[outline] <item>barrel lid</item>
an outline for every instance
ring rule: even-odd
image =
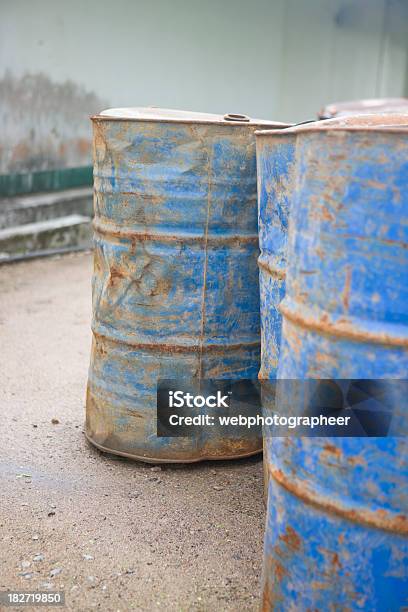
[[[280,135],[286,135],[313,132],[326,131],[339,131],[343,130],[350,131],[405,131],[408,127],[408,110],[407,113],[397,114],[382,113],[374,114],[366,114],[338,117],[330,119],[306,122],[291,126],[285,129],[273,130],[273,136]],[[259,130],[255,132],[255,136],[271,135],[270,130]]]
[[[376,99],[365,99],[341,102],[330,104],[322,109],[318,115],[320,119],[325,119],[343,116],[347,116],[359,114],[388,113],[398,114],[399,113],[408,113],[408,98],[380,98]]]
[[[271,128],[282,129],[290,126],[288,124],[259,119],[254,119],[242,114],[234,113],[229,113],[222,115],[181,110],[160,108],[156,107],[131,107],[127,108],[113,108],[104,110],[98,115],[91,118],[94,120],[114,120],[164,122],[207,124],[228,124],[269,126]]]

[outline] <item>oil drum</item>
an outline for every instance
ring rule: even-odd
[[[261,127],[273,129],[285,125],[254,120],[234,114],[224,116],[152,108],[112,109],[93,117],[94,139],[94,218],[93,339],[87,396],[86,434],[89,441],[102,450],[146,461],[187,462],[205,459],[223,459],[249,455],[260,451],[261,439],[225,441],[221,433],[197,438],[156,436],[156,392],[158,379],[227,379],[256,378],[260,363],[257,210],[255,131]]]
[[[296,140],[296,183],[291,205],[287,253],[286,294],[280,306],[283,320],[277,379],[338,379],[408,379],[408,129],[396,126],[336,126],[298,129]],[[266,439],[269,479],[267,519],[264,548],[263,605],[264,610],[401,610],[408,604],[407,566],[408,558],[408,485],[406,411],[397,402],[393,416],[393,429],[387,437],[270,437]],[[286,385],[286,405],[296,405],[295,385]],[[277,395],[277,411],[283,408]]]
[[[275,388],[264,381],[275,380],[277,372],[281,337],[282,319],[279,306],[285,294],[285,283],[287,260],[286,254],[290,213],[291,206],[296,194],[297,167],[296,160],[296,139],[298,133],[303,134],[309,131],[326,130],[330,127],[351,126],[368,126],[407,125],[408,115],[401,114],[377,115],[361,115],[340,117],[323,121],[306,123],[280,130],[261,130],[256,132],[257,169],[258,175],[258,216],[260,255],[258,261],[260,285],[261,329],[261,366],[258,378],[262,381],[262,403],[267,411],[272,410],[275,402]],[[264,467],[265,495],[267,490],[268,472],[267,445],[264,440]]]

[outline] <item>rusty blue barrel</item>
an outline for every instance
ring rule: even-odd
[[[261,130],[256,132],[256,141],[258,184],[258,218],[260,255],[258,260],[260,288],[261,328],[261,365],[259,376],[260,380],[275,380],[277,372],[281,337],[282,319],[279,306],[285,294],[285,282],[287,262],[287,245],[290,210],[296,194],[296,134],[321,129],[325,130],[329,127],[346,126],[400,125],[407,122],[407,116],[403,114],[383,115],[367,115],[341,117],[324,121],[301,124],[281,130]],[[272,387],[264,384],[262,393],[263,403],[267,409],[271,409],[275,400],[275,395]],[[264,472],[266,485],[268,480],[267,460],[267,445],[264,445]]]
[[[290,129],[276,130],[276,138],[270,139],[266,130],[256,131],[256,145],[258,188],[258,222],[260,254],[258,259],[260,294],[261,332],[261,367],[258,375],[260,380],[272,380],[276,378],[278,363],[281,332],[281,316],[278,307],[285,294],[286,256],[287,235],[290,206],[294,191],[293,183],[295,175],[295,151],[296,133]],[[263,447],[264,491],[264,498],[267,499],[268,481],[268,449],[264,439]],[[265,405],[274,404],[274,394],[270,386],[264,385],[262,389],[262,400]]]
[[[285,294],[285,282],[287,262],[287,245],[290,210],[296,195],[297,166],[296,161],[296,144],[297,134],[326,130],[332,127],[349,127],[406,125],[408,121],[408,114],[372,115],[367,114],[333,119],[290,126],[282,130],[260,130],[256,132],[256,141],[258,184],[258,217],[260,256],[258,260],[260,281],[261,331],[261,366],[258,378],[265,380],[275,379],[278,365],[282,318],[279,305]]]
[[[156,109],[113,109],[93,118],[94,138],[95,246],[93,288],[93,340],[87,398],[86,435],[93,444],[106,451],[147,461],[178,462],[229,458],[248,455],[260,451],[261,440],[223,440],[222,434],[197,438],[156,437],[156,389],[158,380],[187,378],[222,379],[256,378],[260,363],[257,209],[255,130],[262,126],[272,128],[284,125],[252,120],[242,115],[215,115]]]
[[[256,135],[257,168],[258,176],[258,220],[260,255],[258,260],[260,289],[261,319],[261,368],[259,374],[259,379],[274,379],[277,372],[281,329],[281,316],[278,307],[285,293],[286,259],[287,236],[290,206],[294,192],[296,131],[290,128],[285,130],[276,130],[275,136],[271,138],[266,130],[258,131]]]
[[[298,129],[296,146],[297,172],[295,195],[292,202],[287,255],[286,295],[280,307],[283,317],[278,379],[408,379],[408,129],[403,127],[337,127]],[[405,427],[407,416],[397,404],[393,434],[387,437],[267,437],[269,483],[267,520],[264,549],[263,606],[264,610],[402,610],[408,605],[407,565],[408,561],[408,494],[407,437],[394,435]],[[295,405],[299,396],[291,397],[289,384],[284,402]],[[278,395],[277,410],[281,408]]]

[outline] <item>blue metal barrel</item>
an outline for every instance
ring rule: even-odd
[[[285,294],[286,252],[289,211],[294,189],[293,184],[295,173],[295,153],[296,133],[290,129],[276,131],[275,138],[269,138],[268,131],[264,130],[256,132],[256,145],[258,188],[258,222],[260,254],[258,259],[260,294],[261,328],[261,367],[258,375],[260,380],[276,379],[278,363],[281,332],[281,316],[278,307]],[[268,482],[269,478],[268,473],[267,445],[264,438],[263,445],[264,494],[264,499],[267,499]],[[274,397],[271,387],[264,385],[262,389],[262,402],[267,406],[274,405]]]
[[[258,260],[260,285],[261,330],[261,365],[259,376],[261,380],[275,380],[277,372],[281,337],[282,319],[279,306],[285,294],[286,256],[290,211],[296,192],[296,142],[297,134],[319,129],[325,130],[329,127],[344,126],[403,125],[407,123],[407,115],[402,114],[384,115],[372,115],[367,114],[332,119],[293,126],[283,130],[262,130],[256,132],[257,170],[258,174],[258,218],[260,255]],[[272,387],[263,384],[262,393],[262,400],[265,410],[272,410],[275,402],[275,395]],[[267,446],[264,442],[264,461],[265,495],[267,490],[268,472]]]
[[[296,146],[297,172],[295,195],[292,202],[287,257],[286,296],[280,306],[283,322],[278,374],[279,379],[340,378],[360,379],[408,378],[408,129],[393,127],[331,127],[298,129]],[[263,606],[265,610],[399,610],[408,605],[407,565],[408,561],[408,495],[407,438],[391,436],[382,438],[325,437],[305,438],[267,438],[269,482],[268,513],[264,545]],[[406,424],[407,415],[395,411],[396,423]],[[296,402],[295,394],[284,399],[289,405]]]
[[[249,455],[260,450],[261,440],[223,440],[222,434],[200,438],[159,438],[156,434],[156,386],[158,380],[183,378],[220,379],[256,378],[259,368],[259,289],[256,259],[258,255],[255,130],[261,126],[272,128],[284,125],[251,120],[241,115],[222,116],[153,109],[114,109],[93,118],[94,134],[95,245],[93,291],[93,341],[87,398],[86,435],[91,442],[103,450],[147,461],[191,461],[226,458]]]
[[[258,260],[260,288],[261,322],[261,368],[259,374],[260,379],[275,379],[277,373],[281,329],[281,316],[278,307],[285,293],[286,259],[287,236],[290,204],[294,193],[296,131],[290,128],[286,130],[277,130],[273,138],[269,138],[269,132],[264,130],[256,132],[257,171],[258,175],[258,220],[260,255]]]
[[[276,378],[278,365],[282,320],[279,306],[285,294],[285,282],[287,263],[287,245],[290,210],[296,195],[297,166],[296,161],[296,144],[297,134],[305,134],[310,131],[325,130],[331,127],[346,127],[407,125],[408,115],[403,114],[383,115],[367,115],[344,117],[297,125],[281,130],[261,130],[256,132],[256,142],[258,185],[258,220],[260,255],[258,260],[260,284],[261,328],[261,368],[259,374],[260,380],[272,380]]]

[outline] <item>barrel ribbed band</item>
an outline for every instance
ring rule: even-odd
[[[125,228],[115,224],[101,221],[94,219],[93,226],[95,232],[102,235],[106,235],[118,238],[124,238],[141,242],[148,241],[166,243],[195,243],[203,245],[208,245],[219,246],[230,244],[258,244],[258,234],[230,234],[226,233],[218,234],[210,234],[207,238],[204,234],[181,232],[174,234],[163,232],[148,232]]]
[[[221,352],[241,351],[243,349],[253,350],[260,349],[260,341],[246,341],[226,344],[204,343],[202,347],[199,342],[187,344],[175,343],[169,343],[158,341],[152,342],[144,341],[128,338],[119,338],[107,333],[101,333],[93,324],[92,329],[95,338],[118,344],[122,344],[138,350],[157,351],[160,353],[200,353],[201,347],[204,353]]]
[[[403,535],[408,535],[408,521],[407,516],[380,508],[374,509],[356,505],[347,505],[334,497],[332,492],[322,492],[311,489],[311,483],[285,474],[282,470],[277,468],[270,464],[268,467],[270,476],[280,485],[290,493],[297,497],[306,503],[314,506],[326,513],[339,516],[350,521],[371,526],[381,530],[394,532]]]
[[[331,335],[361,342],[408,348],[408,326],[376,321],[368,321],[354,317],[339,316],[335,318],[332,314],[324,310],[318,309],[312,311],[302,305],[301,309],[294,301],[287,297],[279,304],[279,309],[285,319],[298,326],[325,335]]]
[[[277,267],[273,265],[267,260],[261,256],[258,259],[258,267],[270,275],[275,277],[281,280],[285,280],[286,276],[286,271]]]

